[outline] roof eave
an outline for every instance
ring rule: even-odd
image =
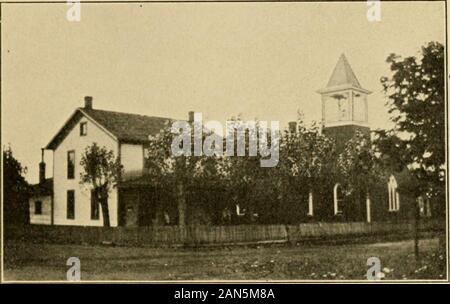
[[[332,93],[344,90],[352,90],[367,94],[368,95],[372,93],[373,92],[362,88],[351,85],[341,85],[339,86],[327,87],[316,91],[317,93],[322,94]]]
[[[64,131],[64,129],[68,124],[75,116],[78,112],[79,109],[76,109],[71,116],[70,116],[59,130],[53,137],[50,141],[45,147],[45,149],[50,150],[54,150],[58,147],[59,143],[57,143],[58,135],[59,137],[60,133]]]
[[[118,142],[122,144],[146,144],[150,142],[149,140],[145,140],[133,139],[121,138],[123,139],[119,139]]]

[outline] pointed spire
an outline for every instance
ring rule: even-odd
[[[363,88],[356,77],[347,59],[342,53],[334,69],[326,87],[318,90],[317,93],[322,94],[327,94],[333,92],[341,91],[351,89],[361,92],[365,94],[371,94],[372,92]]]
[[[347,59],[343,53],[342,53],[335,67],[327,85],[327,88],[347,85],[358,88],[362,88],[354,73]]]

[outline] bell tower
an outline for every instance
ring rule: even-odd
[[[370,128],[368,122],[368,109],[367,98],[371,91],[362,88],[344,54],[342,54],[339,59],[326,87],[317,91],[321,95],[322,109],[322,119],[323,133],[335,139],[338,150],[342,149],[347,141],[353,137],[357,130],[370,137]]]

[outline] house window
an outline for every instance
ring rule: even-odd
[[[99,202],[95,190],[91,190],[91,220],[98,220],[99,218]]]
[[[342,206],[343,196],[341,186],[338,182],[334,187],[333,192],[334,211],[334,213],[335,215],[342,214]]]
[[[80,125],[80,136],[86,136],[87,134],[87,122],[81,122]]]
[[[75,151],[68,151],[67,160],[67,178],[70,179],[74,179],[75,173]]]
[[[37,215],[41,215],[42,213],[42,201],[35,201],[34,206],[34,213]]]
[[[67,219],[75,219],[75,191],[73,190],[68,190],[67,193]]]
[[[397,186],[398,186],[395,178],[392,174],[389,179],[388,186],[388,195],[389,207],[389,211],[399,211],[400,204],[399,195],[397,190]]]

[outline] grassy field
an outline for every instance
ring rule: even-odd
[[[41,244],[29,244],[11,241],[4,246],[4,281],[25,280],[66,280],[66,261],[70,256],[78,257],[81,262],[81,280],[296,280],[364,280],[368,267],[366,263],[369,257],[378,257],[381,261],[381,267],[387,280],[446,279],[446,259],[445,252],[438,252],[438,239],[427,239],[420,242],[421,258],[418,263],[413,256],[413,241],[400,241],[384,243],[335,245],[274,245],[242,247],[200,248],[196,249],[168,248],[163,249],[143,248]]]

